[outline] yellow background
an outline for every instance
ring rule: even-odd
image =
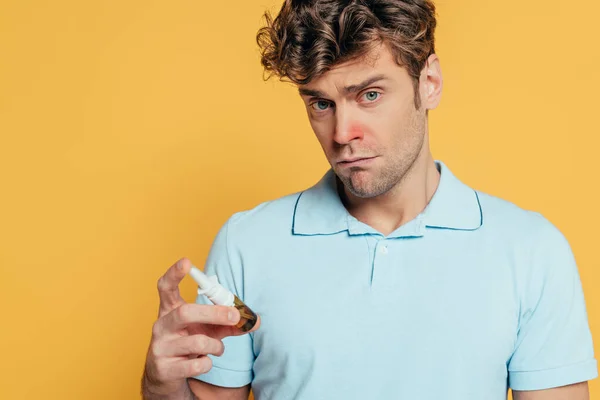
[[[0,5],[0,299],[0,399],[139,399],[139,379],[157,306],[156,279],[182,255],[202,266],[217,229],[232,213],[309,186],[319,179],[327,166],[293,86],[272,80],[264,84],[254,37],[265,8],[276,10],[281,1],[58,1],[1,0]],[[568,236],[580,268],[593,335],[600,344],[600,279],[597,230],[600,223],[598,180],[595,171],[599,140],[598,106],[600,58],[597,51],[599,2],[587,0],[574,3],[557,0],[440,0],[437,45],[446,82],[441,106],[430,115],[433,153],[469,185],[543,213]],[[182,286],[185,299],[194,299],[194,286],[187,278]],[[591,382],[592,397],[600,395],[600,383]]]

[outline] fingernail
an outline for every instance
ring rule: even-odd
[[[236,317],[234,312],[233,311],[229,311],[228,314],[228,319],[231,321],[236,321],[237,318]]]

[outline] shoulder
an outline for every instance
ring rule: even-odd
[[[535,237],[543,236],[548,238],[552,237],[557,238],[564,237],[557,227],[547,218],[538,211],[523,208],[508,200],[479,191],[476,191],[480,204],[485,226],[490,229],[496,230],[502,234],[507,234],[513,237],[521,239],[532,236]]]
[[[501,246],[509,253],[521,270],[536,271],[541,273],[546,272],[549,265],[560,263],[566,266],[572,266],[574,261],[570,245],[562,231],[546,217],[537,211],[524,209],[507,200],[481,192],[477,192],[483,216],[482,232],[491,244]]]
[[[295,209],[302,192],[297,192],[272,200],[266,201],[250,209],[240,211],[233,214],[226,223],[228,231],[239,239],[244,238],[254,238],[258,236],[277,234],[291,231]]]

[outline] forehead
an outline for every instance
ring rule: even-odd
[[[387,45],[382,44],[378,44],[371,49],[365,54],[358,58],[336,65],[321,75],[315,78],[306,85],[299,85],[299,88],[314,88],[318,86],[328,85],[332,84],[337,86],[340,85],[344,86],[354,84],[370,77],[376,74],[383,74],[389,79],[396,80],[400,80],[408,76],[406,69],[398,65],[395,60],[393,54]]]

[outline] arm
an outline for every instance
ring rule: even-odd
[[[198,400],[248,400],[250,392],[250,385],[238,388],[226,388],[213,385],[194,379],[189,379],[188,382],[190,388]]]
[[[576,384],[544,390],[528,391],[513,391],[513,399],[516,400],[589,400],[588,382],[582,382]]]
[[[527,252],[523,256],[522,262],[517,273],[520,311],[515,346],[508,364],[509,387],[516,393],[515,399],[587,399],[587,397],[575,397],[572,393],[586,389],[585,382],[597,377],[597,366],[591,334],[588,323],[585,301],[577,266],[568,242],[562,233],[547,221],[542,219],[528,235]]]

